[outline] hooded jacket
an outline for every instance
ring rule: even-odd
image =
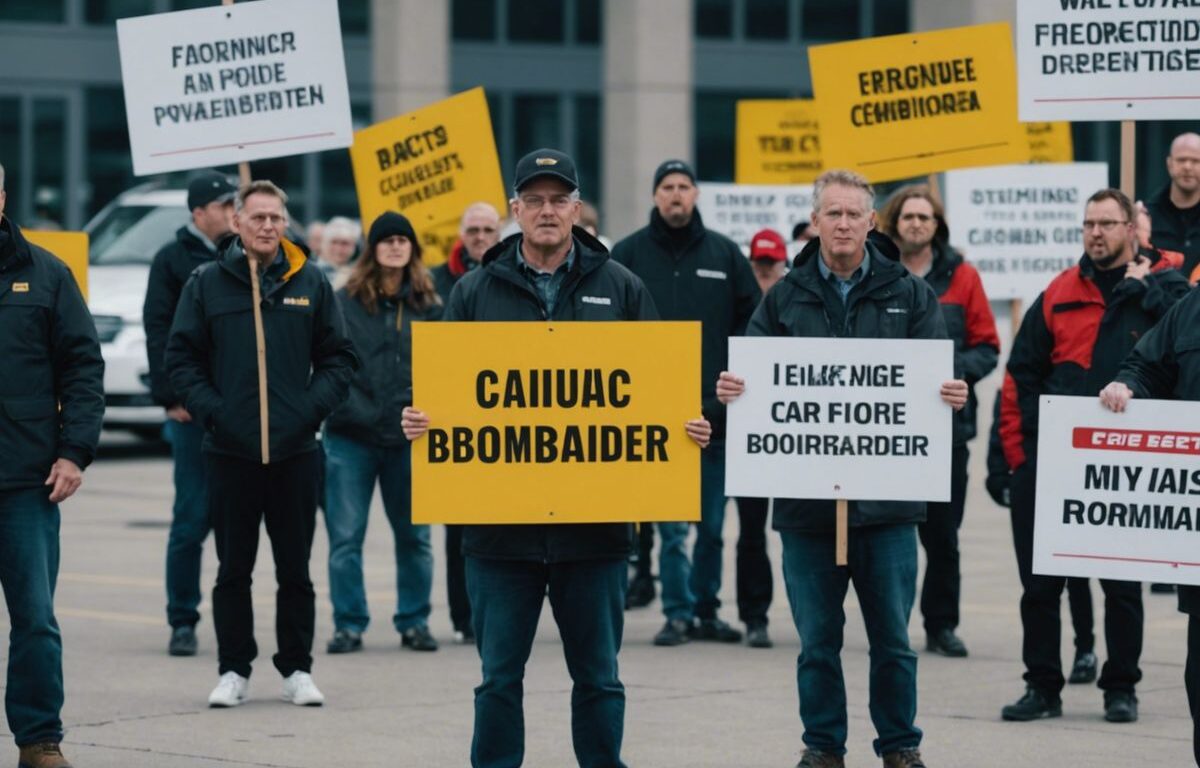
[[[185,226],[177,230],[174,240],[161,248],[155,256],[150,270],[143,310],[143,318],[149,367],[151,396],[158,405],[169,408],[182,403],[182,397],[175,392],[171,385],[164,366],[165,349],[179,299],[189,277],[199,266],[216,260],[218,254],[212,251]]]
[[[516,257],[523,236],[517,233],[493,247],[484,256],[481,267],[468,272],[454,287],[443,319],[447,321],[626,321],[659,319],[653,301],[639,278],[610,258],[603,245],[579,227],[573,229],[575,260],[560,289],[553,316],[547,316],[537,293],[520,270]],[[603,524],[523,525],[473,525],[464,527],[463,550],[466,555],[488,559],[559,562],[626,557],[632,538],[631,524]]]
[[[172,386],[183,396],[186,409],[207,431],[202,447],[207,451],[254,461],[262,460],[257,356],[249,265],[239,240],[234,240],[219,260],[196,269],[185,285],[167,344],[165,362]],[[328,281],[294,244],[283,239],[278,257],[287,260],[283,277],[264,289],[261,305],[266,351],[270,458],[274,463],[316,448],[315,433],[322,420],[346,399],[349,383],[358,362]]]
[[[744,335],[749,320],[760,300],[761,293],[748,260],[731,239],[705,228],[699,210],[694,210],[690,221],[683,231],[672,230],[657,209],[652,209],[650,224],[613,245],[612,258],[627,267],[645,283],[663,320],[692,320],[702,322],[702,412],[714,427],[714,439],[723,439],[725,431],[725,407],[715,397],[717,375],[728,367],[728,338]]]
[[[870,259],[869,272],[849,292],[845,306],[818,270],[820,242],[814,238],[798,255],[793,269],[768,292],[750,320],[747,335],[773,337],[947,339],[946,328],[936,294],[924,280],[915,276],[880,248],[895,247],[878,239],[868,239],[866,247]],[[817,533],[833,532],[835,520],[835,500],[776,498],[773,522],[774,529],[791,529]],[[848,507],[850,527],[923,522],[925,518],[925,502],[850,501]]]
[[[6,373],[0,380],[0,491],[42,487],[56,459],[65,458],[86,469],[96,453],[105,407],[103,391],[104,364],[95,327],[80,290],[65,264],[51,253],[27,241],[17,225],[6,217],[0,217],[0,360],[4,361]]]

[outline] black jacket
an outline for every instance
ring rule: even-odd
[[[1176,269],[1161,269],[1157,260],[1145,281],[1123,279],[1117,284],[1107,305],[1093,278],[1095,271],[1090,258],[1085,254],[1077,265],[1059,274],[1026,312],[1011,350],[1002,395],[1000,434],[1005,457],[1012,471],[1036,457],[1039,398],[1043,395],[1094,396],[1116,375],[1119,365],[1137,342],[1191,287]]]
[[[330,432],[377,447],[393,447],[406,443],[401,426],[402,409],[412,403],[412,322],[417,321],[434,321],[441,318],[443,308],[440,303],[426,309],[417,309],[407,299],[407,289],[401,298],[385,297],[378,299],[375,314],[370,313],[362,302],[352,297],[342,288],[335,293],[345,321],[347,334],[353,344],[360,366],[351,381],[347,398],[328,417],[324,427]]]
[[[168,337],[182,290],[189,277],[196,268],[217,258],[215,254],[185,226],[177,231],[174,240],[161,248],[155,256],[150,270],[143,310],[143,318],[150,375],[150,389],[154,401],[166,409],[182,403],[182,397],[172,389],[163,361]]]
[[[924,280],[914,277],[901,264],[885,255],[869,240],[867,245],[870,261],[868,275],[850,291],[844,310],[840,299],[819,273],[819,240],[813,239],[800,253],[792,270],[766,294],[751,320],[747,332],[749,336],[939,339],[948,337],[936,294]],[[827,500],[776,498],[772,525],[777,529],[792,529],[813,532],[834,531],[835,501]],[[849,523],[851,527],[922,522],[925,518],[925,503],[897,501],[849,501]]]
[[[728,367],[728,338],[744,335],[747,324],[761,298],[761,293],[748,260],[733,241],[718,233],[705,229],[699,211],[694,211],[690,223],[681,231],[674,233],[655,208],[649,225],[623,239],[613,246],[612,258],[627,267],[645,282],[662,320],[697,320],[702,322],[702,408],[704,416],[713,424],[715,439],[722,439],[725,432],[725,407],[715,398],[717,375]]]
[[[103,374],[105,369],[94,324],[77,284],[65,264],[49,252],[26,241],[18,226],[7,218],[0,218],[0,357],[6,373],[0,379],[0,491],[43,486],[55,460],[65,457],[83,469],[94,459],[104,414]]]
[[[262,461],[256,344],[248,263],[238,240],[234,241],[218,261],[198,268],[184,287],[167,345],[165,362],[173,387],[182,394],[187,411],[207,430],[203,449],[255,461]],[[285,258],[289,267],[282,279],[263,293],[262,308],[266,353],[271,461],[279,461],[316,448],[314,435],[322,420],[345,400],[350,379],[358,364],[330,285],[316,266],[308,262],[298,248],[285,240],[279,258]]]
[[[1152,220],[1151,242],[1154,248],[1182,253],[1185,257],[1182,271],[1185,276],[1190,276],[1200,263],[1200,206],[1190,209],[1186,213],[1177,208],[1169,199],[1170,183],[1145,203]]]
[[[494,246],[484,257],[482,266],[466,274],[454,287],[444,318],[448,321],[625,321],[658,319],[654,304],[640,279],[610,258],[603,245],[577,226],[574,231],[576,255],[574,264],[561,288],[553,317],[546,317],[538,296],[520,270],[515,258],[522,239],[517,234]],[[463,552],[468,555],[482,558],[555,562],[626,557],[632,538],[632,525],[619,524],[507,525],[481,525],[464,527]],[[609,303],[583,301],[584,296],[609,298]]]

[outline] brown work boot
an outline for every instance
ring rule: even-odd
[[[845,768],[844,758],[840,755],[835,754],[818,750],[806,749],[802,755],[802,758],[795,768]]]
[[[919,750],[915,748],[907,748],[894,752],[883,754],[883,764],[884,768],[926,768],[926,764],[922,760]]]
[[[58,743],[52,742],[46,742],[20,747],[18,768],[72,768],[69,762],[65,759]]]

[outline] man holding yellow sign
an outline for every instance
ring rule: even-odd
[[[573,742],[580,765],[620,766],[625,696],[616,665],[621,639],[631,528],[626,522],[586,524],[467,526],[463,540],[472,617],[484,678],[475,691],[475,724],[470,765],[480,768],[521,764],[524,753],[522,679],[547,591],[574,684],[572,699]],[[621,321],[656,319],[656,308],[640,279],[610,259],[603,245],[576,226],[581,208],[575,162],[562,152],[543,148],[523,157],[516,165],[512,214],[522,231],[486,253],[481,267],[465,275],[453,290],[444,319],[451,321]],[[673,424],[540,426],[530,429],[512,425],[497,426],[432,428],[429,416],[414,407],[404,409],[402,424],[409,440],[425,438],[414,454],[414,507],[421,505],[420,468],[477,456],[483,461],[502,461],[508,474],[532,466],[542,478],[566,462],[668,462],[680,449]],[[474,398],[481,409],[566,409],[568,402],[594,412],[631,407],[634,376],[624,369],[482,370],[474,378]],[[712,426],[701,418],[686,422],[686,434],[701,447],[708,445]],[[424,402],[420,382],[414,382],[414,405]],[[699,411],[699,388],[691,396]]]

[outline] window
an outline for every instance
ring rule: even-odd
[[[602,32],[602,13],[601,0],[575,0],[575,41],[581,43],[596,44],[600,43]]]
[[[736,101],[740,98],[748,98],[748,94],[734,93],[711,92],[696,94],[694,110],[694,138],[696,170],[700,179],[708,181],[733,181],[736,108]]]
[[[603,133],[602,115],[600,98],[596,95],[577,95],[574,102],[575,113],[574,120],[573,155],[576,162],[582,193],[585,199],[596,201],[602,200],[601,137]]]
[[[715,39],[730,39],[732,35],[732,0],[695,0],[695,33],[697,37]]]
[[[520,95],[513,98],[513,120],[515,137],[514,155],[518,158],[536,149],[545,147],[556,148],[560,146],[560,118],[558,97],[554,95]]]
[[[359,207],[349,153],[345,150],[331,150],[319,154],[320,181],[319,214],[323,219],[336,215],[342,215],[357,218],[359,214]],[[356,129],[369,125],[371,120],[371,104],[367,102],[351,102],[352,122]],[[363,227],[369,227],[371,222],[365,222]]]
[[[859,37],[860,17],[860,4],[858,0],[851,2],[844,0],[802,0],[803,7],[800,31],[802,38],[813,40],[838,40],[853,39]]]
[[[33,100],[33,136],[34,176],[33,199],[34,211],[31,226],[42,227],[52,224],[62,227],[65,223],[64,212],[66,189],[66,102],[60,98],[41,98]]]
[[[507,36],[510,41],[530,43],[560,43],[564,41],[564,3],[560,0],[511,0],[508,4],[508,15]]]
[[[20,99],[16,97],[0,97],[0,163],[5,169],[4,187],[6,191],[6,214],[19,221],[24,219],[23,212],[20,207],[20,198],[16,183],[20,175],[23,152],[20,127]]]
[[[909,0],[874,0],[874,17],[875,35],[888,35],[908,32],[910,27],[909,10]]]
[[[473,41],[493,41],[496,37],[496,0],[452,0],[452,36],[454,40]]]
[[[341,30],[344,35],[368,35],[370,18],[370,0],[338,0],[339,13],[341,24]]]
[[[788,17],[788,0],[744,0],[744,32],[746,38],[758,40],[787,40],[789,28]]]
[[[123,94],[121,87],[94,87],[85,91],[87,158],[86,175],[90,186],[91,194],[87,204],[87,216],[92,215],[126,189],[136,183],[133,173]]]
[[[0,20],[9,21],[45,23],[65,23],[66,17],[64,0],[3,0],[0,4]]]
[[[151,14],[155,11],[153,0],[85,0],[84,7],[84,18],[87,23],[100,25],[112,23],[121,18]]]

